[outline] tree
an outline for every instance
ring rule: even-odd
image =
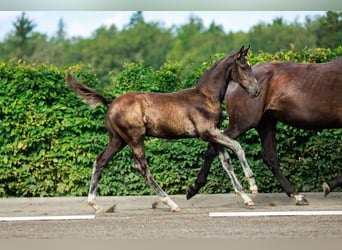
[[[342,12],[338,12],[328,11],[325,16],[320,18],[319,21],[319,26],[316,32],[319,39],[317,39],[317,45],[320,47],[336,48],[337,46],[341,45],[342,41]]]
[[[14,32],[14,37],[16,40],[19,46],[25,46],[26,43],[28,38],[32,35],[33,30],[36,26],[33,22],[33,20],[31,20],[27,17],[26,16],[25,12],[22,12],[21,16],[17,18],[15,22],[13,24],[15,29]]]
[[[14,30],[11,30],[5,39],[2,49],[1,54],[4,59],[14,58],[12,57],[20,58],[25,60],[30,58],[33,53],[35,48],[35,44],[34,40],[41,43],[41,40],[45,39],[44,36],[34,32],[33,31],[36,26],[33,21],[26,16],[25,12],[21,12],[23,13],[17,18],[15,22],[13,22]]]
[[[58,30],[57,28],[56,36],[58,41],[62,41],[66,39],[66,34],[67,34],[65,30],[65,26],[66,26],[62,18],[61,18],[58,23]]]
[[[145,23],[142,11],[138,11],[134,13],[131,17],[128,25],[126,26],[129,28],[133,28],[137,25],[143,23]]]
[[[316,44],[316,39],[314,34],[308,32],[308,30],[299,23],[295,21],[295,22],[288,24],[281,18],[275,18],[271,24],[260,23],[252,27],[248,34],[249,42],[252,46],[254,51],[258,52],[262,51],[266,52],[275,53],[282,50],[283,51],[292,49],[315,48]]]

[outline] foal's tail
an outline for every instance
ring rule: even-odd
[[[107,99],[101,94],[90,88],[77,81],[70,73],[71,72],[67,72],[66,78],[66,82],[68,89],[74,92],[80,96],[83,100],[94,108],[100,104],[102,103],[103,104],[107,106],[111,103],[111,101]]]

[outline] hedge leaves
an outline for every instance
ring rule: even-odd
[[[81,101],[65,87],[65,69],[59,69],[52,65],[30,65],[22,62],[9,61],[0,63],[0,155],[0,197],[14,196],[21,197],[46,196],[82,196],[87,194],[93,162],[96,156],[101,153],[108,141],[108,136],[104,126],[106,107],[92,109]],[[281,167],[298,191],[320,191],[323,180],[328,180],[341,172],[342,148],[341,142],[342,130],[338,129],[318,132],[301,130],[278,124],[277,144]],[[178,62],[167,62],[158,69],[144,67],[142,63],[126,63],[121,73],[117,75],[109,74],[113,85],[103,90],[94,69],[88,65],[76,65],[69,69],[80,81],[104,94],[109,98],[134,90],[142,91],[171,92],[193,85],[220,55],[214,55],[197,68],[192,65],[182,69]],[[170,140],[147,138],[145,145],[147,157],[156,180],[169,194],[184,194],[187,186],[193,183],[202,164],[207,144],[198,139]],[[125,148],[110,163],[104,172],[99,187],[98,195],[121,195],[154,194],[135,170],[129,149]],[[260,141],[255,131],[251,130],[239,139],[245,151],[249,162],[255,173],[260,192],[282,192],[280,186],[262,161]],[[251,53],[249,59],[252,64],[265,61],[284,61],[325,62],[342,55],[342,46],[334,50],[323,49],[281,52],[274,54],[263,53],[257,56]],[[216,159],[208,181],[202,192],[210,193],[230,192],[231,186],[229,179]],[[247,188],[241,168],[234,154],[230,151],[235,169],[243,185]],[[224,127],[229,122],[225,118]]]

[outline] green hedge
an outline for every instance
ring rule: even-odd
[[[0,197],[14,196],[21,197],[44,196],[82,196],[87,194],[93,162],[95,158],[103,149],[108,141],[108,136],[104,126],[106,107],[91,108],[65,88],[65,69],[59,69],[52,65],[27,65],[21,61],[0,62],[0,138],[1,142],[0,151],[1,156],[0,167]],[[320,132],[299,130],[279,123],[277,138],[277,145],[281,166],[284,172],[299,191],[320,191],[323,180],[329,180],[341,171],[341,129],[327,130]],[[123,70],[118,76],[110,75],[113,84],[103,89],[92,67],[88,65],[76,65],[69,70],[81,81],[109,97],[114,97],[133,90],[143,91],[170,92],[192,86],[221,54],[217,54],[210,58],[199,66],[190,65],[183,69],[178,62],[167,62],[159,69],[147,68],[141,63],[126,63]],[[169,194],[184,194],[187,186],[193,183],[202,164],[207,144],[198,139],[169,140],[149,138],[145,142],[147,157],[156,180]],[[104,171],[99,187],[98,195],[121,195],[154,194],[134,169],[130,151],[126,147],[110,163]],[[249,162],[256,175],[257,183],[261,192],[282,192],[280,186],[262,161],[260,141],[254,129],[239,138]],[[258,55],[250,53],[249,60],[253,65],[260,62],[271,61],[325,62],[342,55],[342,46],[334,50],[324,49],[280,52],[276,54],[262,53]],[[210,193],[230,192],[232,188],[227,176],[216,159],[210,173],[208,182],[201,192]],[[247,184],[235,155],[231,153],[236,172],[246,189]],[[229,122],[225,118],[224,127]]]

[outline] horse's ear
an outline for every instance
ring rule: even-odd
[[[247,56],[250,46],[250,44],[243,52],[244,56]]]

